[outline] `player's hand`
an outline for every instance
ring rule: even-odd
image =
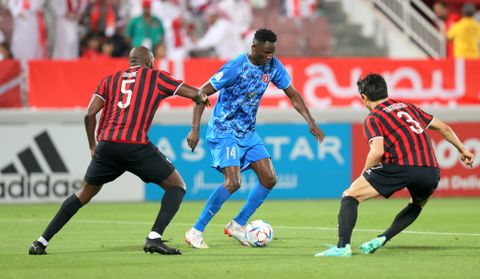
[[[187,137],[187,143],[189,147],[190,147],[192,152],[194,152],[194,150],[196,147],[199,141],[199,129],[192,128],[189,133]]]
[[[461,161],[462,161],[468,166],[472,168],[473,166],[474,160],[473,162],[474,156],[474,154],[469,151],[465,149],[464,151],[460,153],[460,157]]]
[[[321,129],[320,129],[314,122],[309,124],[309,128],[311,133],[315,138],[318,141],[322,143],[324,141],[325,135]]]
[[[93,160],[95,149],[95,147],[91,148],[90,149],[91,157]]]
[[[207,95],[202,93],[194,98],[193,97],[193,101],[198,105],[199,104],[203,104],[208,107],[211,105],[210,101]]]

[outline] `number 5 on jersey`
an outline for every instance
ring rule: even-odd
[[[128,89],[126,87],[127,84],[134,83],[135,81],[135,79],[130,79],[132,80],[123,80],[121,86],[121,93],[123,94],[127,94],[127,99],[125,103],[122,103],[120,100],[118,103],[118,107],[123,109],[124,108],[128,107],[130,105],[132,94],[133,93],[131,89]],[[129,86],[129,88],[130,88],[133,86]]]

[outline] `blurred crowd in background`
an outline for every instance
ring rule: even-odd
[[[252,25],[253,9],[262,9],[268,4],[268,0],[86,0],[0,0],[0,27],[1,58],[11,57],[22,60],[50,58],[55,59],[100,59],[126,56],[131,47],[142,45],[152,49],[158,58],[180,59],[190,57],[217,57],[223,59],[231,58],[250,48],[253,35]],[[282,0],[282,13],[286,16],[316,16],[319,0],[302,1],[293,14],[289,14],[292,8],[290,4],[299,1]]]
[[[127,56],[131,47],[142,45],[153,50],[157,58],[178,59],[193,57],[214,57],[222,59],[229,59],[241,52],[249,50],[255,29],[266,23],[255,17],[288,18],[322,18],[322,0],[115,0],[0,0],[0,59],[13,58],[23,61],[31,59],[101,59]],[[424,1],[444,23],[449,44],[447,57],[479,58],[478,44],[480,37],[480,14],[473,4],[465,3],[461,6],[451,5],[449,1],[429,1]],[[323,38],[317,43],[313,42],[318,36],[306,28],[301,28],[311,35],[312,46],[305,45],[305,49],[312,50],[301,52],[307,56],[323,56],[328,55],[329,38]],[[290,23],[281,26],[282,22],[273,21],[277,27],[276,31],[281,36],[283,31],[288,31]],[[323,21],[311,21],[312,30],[322,30],[321,25]],[[320,45],[317,51],[314,44]],[[272,5],[273,1],[279,5]]]
[[[436,1],[431,3],[432,8],[436,16],[444,23],[447,40],[447,57],[463,58],[476,59],[480,58],[479,46],[480,40],[480,12],[473,3],[465,1],[465,3],[458,3],[462,5],[449,5],[449,1]]]

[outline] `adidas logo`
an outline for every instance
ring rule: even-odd
[[[39,199],[49,199],[53,197],[66,197],[80,189],[82,179],[71,179],[68,169],[65,163],[48,133],[45,131],[34,137],[35,145],[29,146],[17,153],[17,158],[2,168],[0,170],[0,200]]]
[[[69,173],[63,161],[53,143],[50,137],[46,131],[45,131],[40,134],[34,138],[37,145],[53,173]],[[44,173],[38,161],[35,157],[30,147],[27,148],[18,153],[18,158],[22,164],[27,174],[38,173]],[[5,174],[17,174],[18,171],[13,162],[2,169],[0,173]]]

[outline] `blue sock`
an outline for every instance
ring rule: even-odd
[[[224,202],[230,197],[231,193],[222,185],[221,185],[211,194],[199,218],[194,226],[194,228],[202,232],[203,232],[206,226],[217,212],[218,212]]]
[[[239,213],[234,219],[239,225],[244,226],[256,210],[264,201],[268,195],[271,190],[262,186],[258,181],[251,190],[245,203],[243,207]]]

